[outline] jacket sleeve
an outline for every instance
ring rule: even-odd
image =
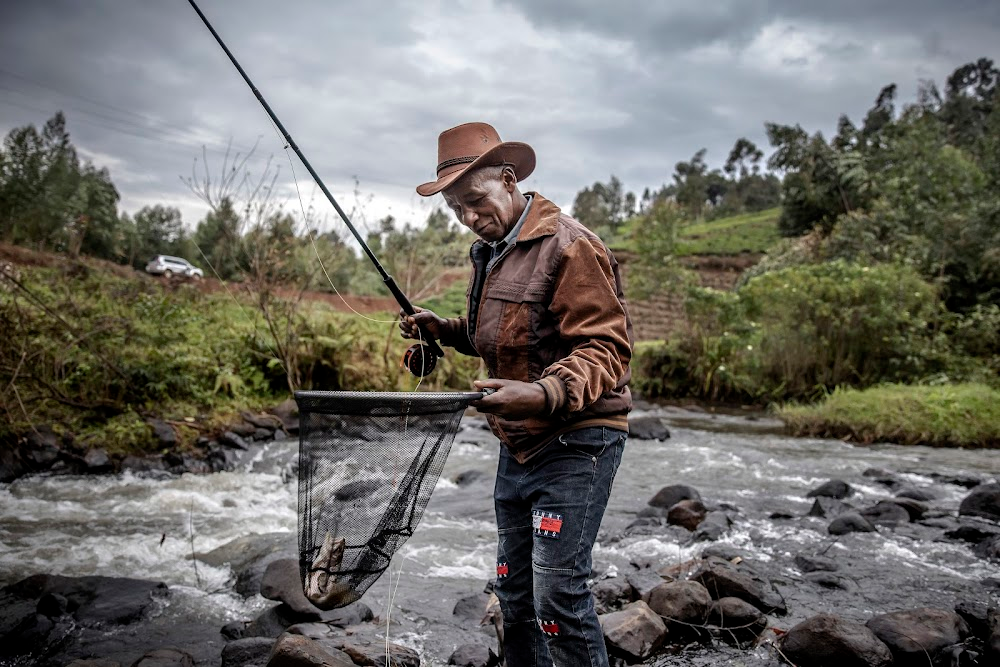
[[[446,331],[439,342],[443,345],[451,347],[463,354],[476,357],[480,356],[469,339],[467,321],[467,317],[460,317],[447,319],[447,327]]]
[[[559,262],[550,309],[557,319],[560,337],[568,343],[572,352],[545,369],[539,382],[545,390],[549,412],[553,414],[578,411],[590,405],[606,392],[614,389],[627,373],[632,351],[627,315],[606,248],[600,241],[581,235],[566,246]]]

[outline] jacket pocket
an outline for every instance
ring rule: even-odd
[[[546,289],[544,285],[530,284],[526,285],[497,280],[489,285],[486,291],[480,317],[480,329],[477,335],[479,341],[495,352],[495,375],[500,378],[525,381],[534,381],[540,377],[541,369],[536,352],[540,341],[538,333],[546,308]]]

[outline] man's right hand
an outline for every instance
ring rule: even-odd
[[[420,340],[419,328],[422,328],[425,332],[436,340],[440,340],[447,327],[447,321],[437,315],[432,311],[414,306],[415,313],[409,316],[401,310],[399,326],[402,338]]]

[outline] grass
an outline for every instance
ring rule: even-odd
[[[939,386],[883,385],[864,390],[838,389],[817,405],[784,405],[777,412],[793,434],[849,439],[861,443],[885,442],[973,448],[1000,447],[1000,391],[983,384],[971,383]]]
[[[691,224],[683,227],[678,231],[677,256],[700,255],[733,255],[743,253],[764,253],[780,239],[777,227],[777,222],[780,215],[780,208],[773,208],[768,210]]]

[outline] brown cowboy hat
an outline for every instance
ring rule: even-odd
[[[437,180],[420,185],[416,189],[417,193],[425,197],[434,195],[447,188],[469,170],[482,166],[511,164],[518,181],[526,179],[533,171],[536,163],[534,150],[527,144],[519,142],[502,142],[496,130],[489,124],[478,122],[464,124],[444,131],[438,137],[438,163],[436,171]]]

